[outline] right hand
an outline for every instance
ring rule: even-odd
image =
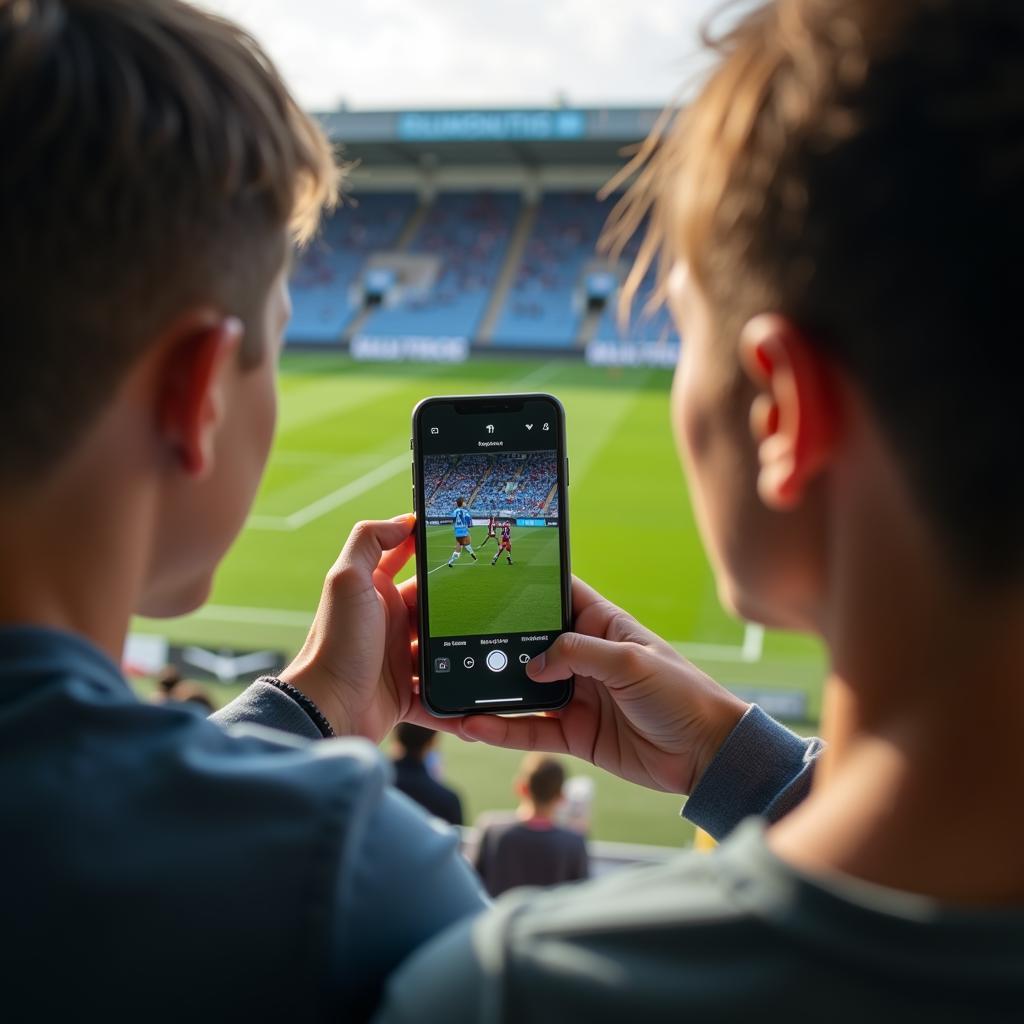
[[[530,661],[527,672],[536,682],[553,682],[576,675],[575,694],[569,705],[560,711],[522,717],[472,716],[441,726],[466,738],[498,746],[574,755],[632,782],[657,790],[690,794],[727,735],[749,707],[679,655],[671,646],[578,579],[573,578],[574,632],[561,635],[547,651]]]

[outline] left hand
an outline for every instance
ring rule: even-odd
[[[415,607],[414,581],[400,589],[393,580],[414,554],[413,514],[406,514],[387,521],[371,521],[356,523],[339,557],[327,575],[317,613],[303,648],[280,677],[298,688],[319,706],[339,735],[358,734],[378,743],[401,719],[426,719],[413,688],[410,648],[415,628],[410,606]]]

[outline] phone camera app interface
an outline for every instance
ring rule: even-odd
[[[431,698],[445,709],[523,703],[551,698],[552,691],[530,681],[524,672],[531,658],[548,647],[563,627],[561,468],[556,412],[550,403],[531,399],[515,412],[460,414],[445,406],[434,408],[424,417],[423,502],[426,542],[427,615],[433,673]]]

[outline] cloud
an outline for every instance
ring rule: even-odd
[[[328,110],[343,100],[354,108],[439,106],[548,105],[560,92],[575,104],[622,103],[661,104],[671,97],[704,59],[699,50],[697,27],[713,5],[711,0],[639,0],[625,4],[600,4],[590,0],[529,0],[500,4],[469,0],[376,0],[359,3],[324,0],[201,0],[200,5],[235,19],[251,31],[278,64],[305,107]]]

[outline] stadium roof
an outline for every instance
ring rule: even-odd
[[[622,148],[645,138],[661,112],[659,108],[607,108],[549,108],[450,110],[331,112],[316,115],[333,141],[344,146],[345,156],[374,166],[393,165],[412,168],[442,164],[543,166],[553,164],[602,164],[619,162]]]

